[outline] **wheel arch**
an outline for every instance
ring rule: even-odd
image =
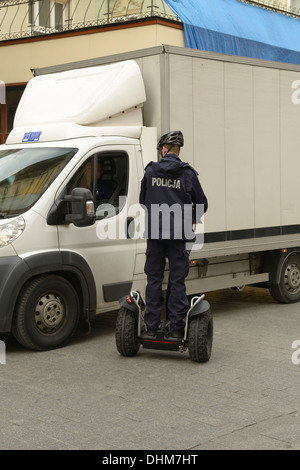
[[[196,305],[194,309],[191,310],[189,315],[189,319],[195,316],[200,315],[210,310],[210,305],[208,301],[203,299],[200,303]]]
[[[6,332],[11,331],[13,318],[14,317],[17,303],[23,289],[27,283],[36,277],[43,274],[56,274],[68,280],[73,286],[78,294],[80,305],[80,316],[82,320],[86,321],[96,314],[96,286],[93,274],[86,260],[77,253],[64,251],[62,252],[50,252],[31,255],[21,260],[20,258],[14,269],[11,270],[7,284],[9,285],[9,291],[4,292],[4,288],[0,293],[0,299],[6,295],[6,314],[0,323],[1,331]]]
[[[274,284],[278,284],[280,281],[281,270],[284,262],[288,259],[288,257],[296,253],[300,254],[300,246],[295,248],[291,248],[286,250],[276,250],[267,252],[265,257],[263,271],[269,273],[269,283]]]
[[[270,293],[274,300],[280,303],[294,303],[300,301],[300,250],[298,247],[287,250],[278,250],[277,254],[269,257],[269,279],[268,288]]]

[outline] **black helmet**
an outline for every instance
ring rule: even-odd
[[[157,145],[157,150],[161,150],[164,144],[179,145],[177,146],[182,147],[184,144],[184,140],[183,135],[181,131],[171,131],[171,132],[164,134],[160,139]]]

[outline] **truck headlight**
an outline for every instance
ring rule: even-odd
[[[17,238],[19,237],[25,228],[25,221],[23,217],[18,217],[18,218],[6,224],[0,226],[0,247],[2,247],[11,243]]]

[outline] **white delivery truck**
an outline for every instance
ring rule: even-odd
[[[181,129],[186,139],[180,156],[196,169],[209,202],[209,209],[198,228],[198,239],[190,253],[191,265],[186,284],[189,295],[218,289],[258,284],[268,287],[273,297],[280,302],[295,302],[300,300],[300,209],[299,186],[300,164],[300,108],[297,104],[300,73],[300,66],[223,55],[168,46],[162,46],[144,50],[37,70],[25,90],[16,113],[14,127],[5,144],[0,147],[0,332],[12,332],[20,343],[26,347],[39,350],[59,347],[69,340],[79,323],[89,328],[90,319],[97,314],[118,309],[120,298],[134,289],[144,291],[146,281],[144,271],[145,241],[142,237],[142,212],[138,204],[140,182],[147,162],[158,158],[156,147],[157,139],[164,131]],[[97,184],[100,174],[103,187],[110,187],[110,194],[102,194]],[[165,288],[169,276],[166,269]]]

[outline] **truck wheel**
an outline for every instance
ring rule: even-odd
[[[14,336],[18,342],[29,349],[40,350],[48,350],[57,348],[66,344],[74,334],[78,324],[80,308],[77,293],[71,284],[65,279],[57,275],[43,275],[27,282],[22,291],[18,299],[14,315],[12,331]]]
[[[137,322],[134,313],[127,309],[123,307],[121,307],[118,313],[116,324],[116,344],[118,352],[122,355],[127,357],[135,355],[138,351],[140,347],[140,343],[137,336]]]
[[[188,342],[189,354],[191,359],[196,362],[206,362],[210,359],[211,355],[213,336],[213,318],[210,310],[191,318],[188,327]]]
[[[280,276],[278,284],[268,284],[269,291],[273,298],[280,303],[294,303],[300,301],[300,253],[293,253],[286,258],[280,267]]]

